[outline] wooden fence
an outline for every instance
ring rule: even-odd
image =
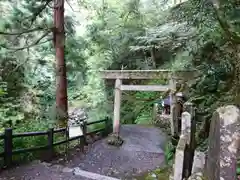
[[[83,133],[82,135],[70,138],[69,137],[69,133],[68,128],[64,128],[56,129],[51,128],[46,131],[32,132],[17,133],[13,133],[13,130],[10,128],[6,128],[3,134],[0,134],[0,140],[4,140],[4,151],[0,153],[0,158],[3,158],[4,165],[5,169],[6,167],[10,167],[12,164],[12,156],[17,154],[31,152],[37,151],[46,150],[48,155],[47,159],[50,160],[53,158],[54,152],[54,147],[63,144],[70,142],[74,140],[80,139],[80,144],[83,148],[85,144],[86,146],[86,136],[89,135],[97,133],[102,132],[104,137],[105,136],[112,132],[111,127],[111,122],[109,118],[107,118],[102,120],[91,122],[83,122],[81,126]],[[34,137],[37,136],[47,136],[47,144],[43,146],[34,147],[19,149],[13,149],[13,139],[16,138],[30,137]],[[99,123],[105,123],[105,127],[89,132],[87,130],[87,126],[92,125]],[[54,142],[54,135],[58,133],[64,133],[66,138],[66,139],[56,142]]]

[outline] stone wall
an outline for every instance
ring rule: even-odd
[[[236,172],[237,158],[239,146],[240,136],[240,112],[237,107],[230,105],[232,106],[227,106],[219,108],[216,111],[213,115],[211,122],[209,140],[209,147],[206,160],[206,165],[204,175],[207,179],[212,180],[236,180]]]
[[[211,122],[208,147],[207,156],[202,152],[195,151],[191,175],[187,180],[236,180],[237,157],[239,156],[240,138],[240,110],[236,106],[231,105],[218,108],[212,117]],[[181,170],[184,157],[184,153],[179,153],[180,152],[179,148],[181,144],[181,151],[183,152],[183,140],[187,138],[186,133],[190,133],[185,131],[185,136],[184,133],[184,129],[187,130],[189,126],[189,121],[190,120],[186,121],[187,117],[189,120],[189,114],[183,112],[182,119],[183,117],[182,128],[182,133],[176,153],[175,161],[174,174],[174,180],[181,180],[180,175]],[[175,169],[179,167],[181,169]]]

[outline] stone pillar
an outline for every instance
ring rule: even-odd
[[[114,105],[114,109],[113,126],[113,133],[119,135],[120,127],[120,114],[121,98],[121,90],[122,80],[120,79],[116,79],[115,82],[115,90]]]
[[[174,175],[173,178],[175,180],[180,180],[184,178],[188,178],[191,174],[194,156],[195,146],[195,109],[193,104],[189,102],[188,102],[184,104],[184,111],[182,114],[182,119],[181,117],[182,123],[181,128],[181,133],[179,141],[177,147],[175,155]]]
[[[188,146],[186,150],[185,151],[184,173],[184,177],[187,178],[191,175],[192,168],[194,159],[194,154],[196,146],[196,141],[195,136],[196,130],[195,113],[195,109],[194,104],[190,102],[186,102],[184,105],[184,111],[182,120],[182,124],[183,128],[182,129],[183,133],[187,134],[189,139],[188,140]],[[184,113],[187,113],[188,115],[185,114],[185,119],[184,117]]]
[[[171,91],[170,94],[170,104],[171,102],[170,109],[170,118],[171,128],[171,132],[172,136],[177,136],[178,134],[178,124],[177,113],[178,115],[177,110],[177,99],[174,93],[174,92],[176,89],[176,80],[172,78],[171,78],[169,82],[170,87]]]
[[[183,110],[181,121],[181,134],[189,134],[191,139],[191,141],[195,141],[196,126],[195,117],[195,109],[194,104],[190,102],[186,102],[184,105]]]
[[[184,106],[184,111],[182,114],[182,123],[181,128],[182,126],[180,138],[176,149],[175,157],[174,174],[173,179],[176,180],[180,180],[184,178],[185,177],[189,177],[190,173],[191,174],[193,158],[194,154],[194,148],[192,144],[193,142],[194,144],[195,140],[192,136],[192,132],[194,135],[194,127],[192,131],[192,128],[195,114],[194,107],[192,103],[185,103]]]
[[[206,179],[217,180],[236,180],[236,169],[238,153],[240,137],[240,111],[236,106],[230,105],[224,107],[218,108],[214,114],[211,120],[210,132],[209,137],[209,147],[206,160],[205,175]]]
[[[182,113],[181,124],[181,135],[188,134],[190,134],[191,130],[191,114],[188,112],[184,112]]]
[[[194,157],[192,169],[192,174],[198,173],[203,171],[205,163],[205,154],[206,153],[202,152],[196,150],[194,154]]]

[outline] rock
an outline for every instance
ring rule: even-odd
[[[152,175],[151,173],[151,177],[156,178],[157,178],[157,175],[153,173]]]
[[[69,110],[69,114],[68,125],[71,126],[78,126],[82,124],[84,120],[85,122],[88,119],[87,114],[85,109],[81,108],[73,108],[75,109],[71,109]]]
[[[34,164],[40,164],[42,162],[39,160],[35,160],[31,163]],[[43,161],[43,163],[44,163],[44,162]]]
[[[101,139],[101,135],[99,134],[95,134],[94,137],[94,141],[100,140]]]
[[[205,164],[205,159],[206,157],[204,152],[202,152],[195,150],[193,163],[192,168],[192,173],[195,173],[203,171]]]
[[[41,164],[47,167],[49,167],[53,164],[45,162],[41,162]]]
[[[199,173],[195,173],[188,178],[188,180],[204,180],[203,175],[201,172],[197,172]]]
[[[58,170],[62,169],[62,165],[55,164],[57,165],[53,165],[52,168]]]
[[[124,141],[123,140],[121,137],[115,134],[113,134],[109,135],[109,137],[107,139],[107,144],[114,146],[117,146],[118,147],[122,145]]]
[[[88,144],[92,144],[94,142],[93,138],[89,135],[87,136],[86,137],[86,141]]]
[[[63,173],[69,173],[73,172],[73,169],[66,167],[65,166],[62,170]]]

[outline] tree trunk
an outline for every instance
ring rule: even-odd
[[[54,3],[54,28],[55,26],[54,35],[54,42],[56,53],[56,84],[57,88],[56,93],[56,104],[57,116],[57,120],[59,120],[59,125],[64,128],[67,124],[68,112],[68,107],[67,88],[66,67],[64,56],[65,33],[64,30],[64,0],[55,0]]]

